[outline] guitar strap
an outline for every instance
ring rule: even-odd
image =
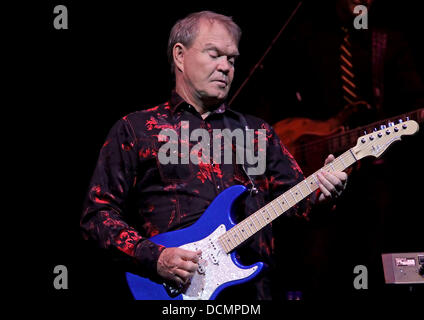
[[[253,195],[257,194],[259,191],[256,187],[254,181],[254,179],[249,175],[245,166],[245,162],[241,163],[241,164],[236,162],[241,168],[244,173],[251,183],[250,194]],[[242,130],[243,130],[245,134],[244,135],[246,138],[246,131],[250,129],[249,128],[247,121],[243,114],[235,111],[231,109],[231,113],[232,112],[237,115],[239,119],[242,126]],[[232,127],[229,121],[227,116],[224,113],[224,123],[225,127],[230,129],[232,131]],[[236,146],[235,150],[236,154],[235,156],[237,160],[237,150],[239,150],[237,146]],[[231,142],[231,137],[227,136],[227,139],[228,137]],[[223,131],[224,135],[227,132]],[[243,147],[243,151],[244,153],[244,149]]]

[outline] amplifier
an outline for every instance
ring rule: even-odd
[[[408,253],[390,253],[382,254],[382,258],[385,280],[386,284],[405,284],[424,283],[424,252],[410,252]]]

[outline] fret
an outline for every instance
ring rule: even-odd
[[[260,228],[258,230],[258,228],[253,219],[254,218],[254,214],[250,216],[249,217],[250,222],[251,220],[251,226],[252,224],[255,228],[257,232]]]
[[[279,200],[279,196],[275,201],[278,203],[282,211],[282,214],[285,210]]]
[[[239,232],[237,232],[239,240],[239,244],[243,242],[245,241],[243,240],[246,240],[243,235],[243,234],[240,229],[240,226],[238,225],[234,226],[237,227],[237,230],[235,230]]]
[[[239,226],[240,226],[242,235],[245,237],[244,240],[248,239],[250,236],[245,226],[245,222],[244,221],[240,223]]]
[[[338,158],[342,164],[344,168],[348,168],[347,167],[343,160],[343,155]]]
[[[227,242],[229,249],[230,247],[230,250],[235,247],[232,241],[230,235],[230,231],[232,230],[230,230],[226,232],[227,238],[226,244]]]
[[[232,235],[232,237],[235,243],[235,247],[241,243],[240,238],[241,237],[237,234],[235,229],[233,227],[230,231]]]
[[[252,230],[250,226],[252,225],[252,222],[249,221],[251,220],[249,216],[246,220],[247,226],[252,236],[255,232],[253,231]]]
[[[355,161],[357,160],[353,153],[352,149],[349,149],[350,152],[352,156]]]
[[[297,201],[293,194],[291,188],[289,191],[291,195],[294,199],[294,203],[297,203]]]
[[[319,186],[319,182],[316,177],[314,173],[313,175],[311,175],[313,178],[317,186]]]
[[[329,163],[333,171],[337,171],[336,170],[334,167],[332,162]]]
[[[349,164],[346,163],[346,154],[344,154],[340,156],[339,159],[342,166],[342,170],[345,170],[348,166],[349,168]]]
[[[285,196],[285,192],[283,195],[282,193],[282,196],[284,199],[287,205],[290,206],[290,204]]]
[[[229,248],[228,246],[227,248],[227,242],[225,241],[226,233],[224,234],[220,237],[218,238],[219,240],[219,242],[222,248],[223,246],[224,250],[224,251],[228,253],[230,251]]]
[[[297,188],[299,191],[302,197],[302,198],[306,198],[305,197],[299,186],[300,182],[297,186]]]
[[[248,220],[244,220],[243,223],[245,231],[245,232],[248,236],[249,238],[252,234],[253,236],[254,231],[253,233],[252,230],[251,230],[249,225]]]
[[[309,186],[309,184],[306,178],[304,181],[303,181],[306,186],[308,189],[311,194],[313,192]]]
[[[259,229],[260,229],[265,225],[264,220],[262,224],[261,222],[262,221],[260,221],[258,212],[256,212],[255,215],[255,217],[258,222],[260,227]]]
[[[272,213],[270,212],[269,207],[270,207],[269,204],[271,204],[272,211],[273,210],[276,214],[276,210],[275,212],[274,207],[272,207],[272,203],[269,203],[266,207],[265,209],[268,214],[271,221],[275,219],[275,218],[279,216],[277,215],[274,217]]]
[[[272,220],[270,215],[266,208],[265,207],[259,211],[261,211],[261,213],[265,212],[268,216],[268,217],[265,222],[265,225],[268,224],[268,221]],[[263,214],[262,215],[263,217]]]
[[[275,217],[276,219],[279,215],[273,204],[274,201],[271,201],[270,204],[272,208],[275,213]]]
[[[239,241],[238,236],[235,232],[234,228],[228,231],[229,236],[231,240],[232,245],[235,247],[239,244]]]
[[[312,175],[310,176],[305,180],[307,180],[308,188],[309,186],[310,185],[314,186],[313,188],[315,188],[313,178],[314,178]]]
[[[239,237],[242,241],[240,242],[242,242],[247,238],[244,238],[244,235],[240,229],[240,224],[237,225],[232,228],[237,230],[235,231],[238,231]]]

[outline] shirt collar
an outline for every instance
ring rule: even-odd
[[[172,114],[175,114],[178,110],[183,109],[185,109],[194,108],[186,102],[174,89],[171,94],[170,102],[170,106]],[[214,113],[223,113],[228,110],[231,110],[226,104],[225,102],[211,112]]]

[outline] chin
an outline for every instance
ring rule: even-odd
[[[211,92],[205,96],[209,100],[215,100],[220,101],[225,100],[228,94],[228,91],[226,90],[216,90],[218,91]]]

